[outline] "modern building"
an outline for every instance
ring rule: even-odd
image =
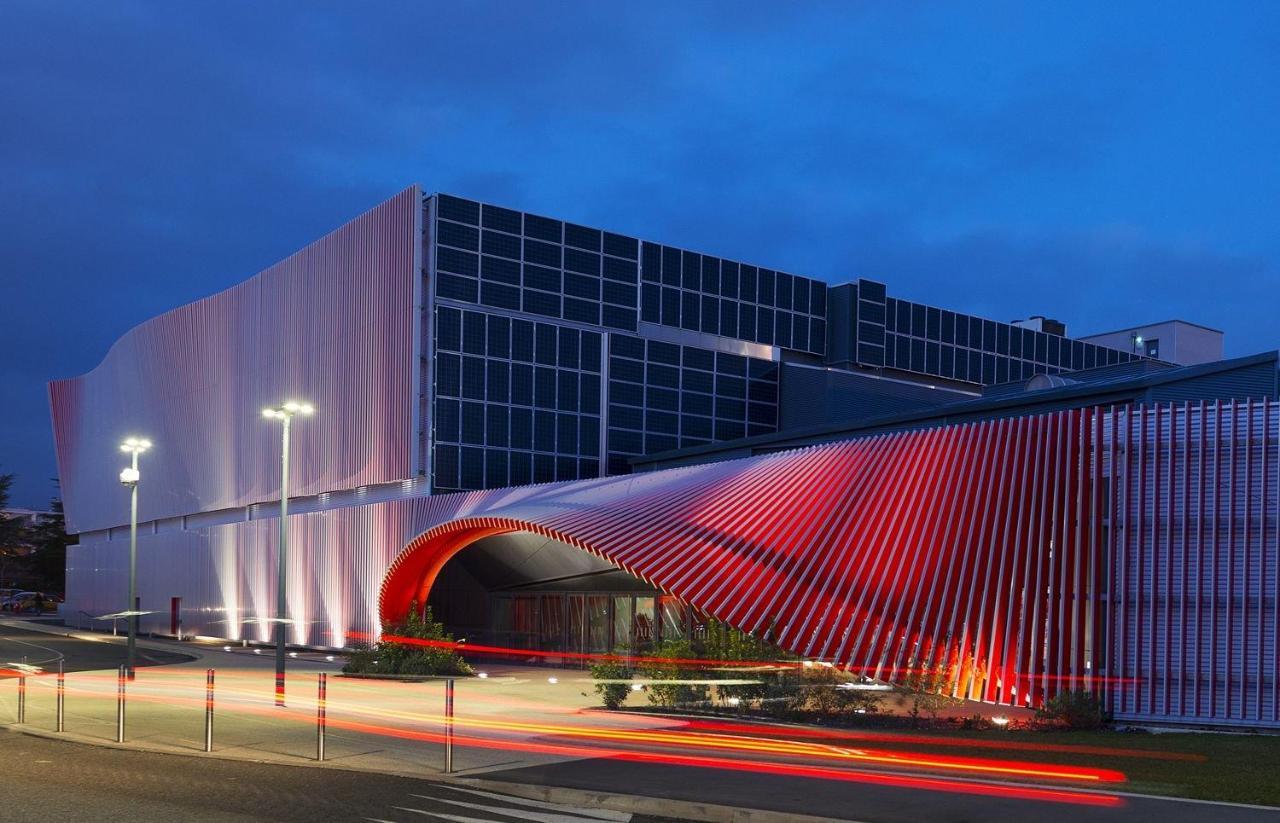
[[[1275,639],[1248,646],[1275,618],[1277,423],[1274,357],[1235,389],[1216,389],[1153,358],[1064,337],[1061,325],[1000,323],[887,296],[885,285],[865,279],[833,288],[811,278],[441,194],[426,196],[415,186],[242,284],[144,323],[120,339],[91,373],[51,384],[51,402],[68,526],[81,540],[68,554],[68,608],[108,614],[124,605],[128,498],[116,485],[120,439],[141,434],[155,443],[141,463],[139,584],[145,629],[267,641],[274,608],[280,433],[258,410],[294,397],[318,409],[292,428],[288,599],[292,643],[342,648],[427,601],[456,629],[519,648],[590,652],[698,633],[708,617],[769,635],[787,649],[892,679],[909,660],[954,663],[956,692],[1020,706],[1072,684],[1111,690],[1118,707],[1138,698],[1134,678],[1114,674],[1157,661],[1117,656],[1145,644],[1144,609],[1173,595],[1118,570],[1173,550],[1153,536],[1190,527],[1182,509],[1144,489],[1183,460],[1169,483],[1186,485],[1190,454],[1208,491],[1190,499],[1198,526],[1178,551],[1235,552],[1250,581],[1216,629],[1245,644],[1224,658],[1213,645],[1201,657],[1206,678],[1246,660],[1254,702],[1165,707],[1150,716],[1258,724],[1276,722]],[[688,455],[737,456],[749,458],[631,474]],[[1162,376],[1195,403],[1167,404],[1175,388],[1135,396]],[[807,448],[760,455],[755,446],[799,436]],[[1244,577],[1233,575],[1212,595],[1231,601]],[[913,570],[937,570],[927,585]]]
[[[1171,320],[1087,336],[1080,340],[1096,345],[1125,350],[1139,355],[1182,365],[1189,365],[1213,362],[1222,359],[1224,355],[1223,332],[1183,320]]]

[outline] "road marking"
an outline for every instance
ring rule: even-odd
[[[537,812],[528,807],[520,808],[519,798],[499,798],[504,802],[511,802],[511,806],[488,805],[419,794],[411,794],[411,796],[426,800],[514,817],[522,818],[540,823],[580,823],[592,820],[616,820],[616,818],[602,817],[571,807],[551,804],[538,804],[543,808],[551,807],[551,812]],[[623,818],[622,823],[630,820],[630,814]],[[438,814],[435,812],[426,812],[430,814]]]
[[[447,788],[451,791],[456,791],[493,799],[530,805],[534,807],[555,810],[566,810],[572,808],[549,802],[529,799],[514,795],[510,795],[449,785]],[[625,823],[631,819],[631,813],[603,810],[594,810],[587,812],[571,809],[577,813],[598,820],[616,821],[620,823]]]

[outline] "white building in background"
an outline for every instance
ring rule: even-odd
[[[1083,341],[1181,365],[1192,365],[1222,360],[1224,355],[1223,332],[1215,329],[1181,320],[1170,320],[1077,338]]]

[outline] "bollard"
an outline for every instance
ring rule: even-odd
[[[17,724],[25,724],[26,690],[26,677],[25,673],[20,672],[18,676],[17,716]]]
[[[57,678],[56,701],[55,731],[60,733],[65,730],[65,686],[64,663],[60,659]]]
[[[317,761],[325,761],[326,712],[327,673],[318,673],[317,723]]]
[[[127,666],[121,665],[118,671],[117,708],[116,739],[116,743],[123,743],[125,735],[125,706],[126,696]]]
[[[204,751],[211,752],[213,745],[214,688],[215,680],[215,673],[213,668],[207,670],[206,675],[205,716],[205,728]]]
[[[445,680],[445,763],[444,770],[446,774],[453,773],[454,706],[454,697],[455,681],[453,677]]]

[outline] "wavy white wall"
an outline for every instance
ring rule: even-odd
[[[155,448],[142,456],[141,521],[247,505],[276,498],[279,487],[279,425],[260,418],[260,408],[294,396],[315,403],[317,415],[293,425],[291,492],[304,495],[411,477],[414,473],[417,354],[414,334],[421,250],[421,193],[415,185],[242,284],[150,320],[123,336],[94,370],[82,376],[50,383],[50,397],[63,497],[70,532],[98,530],[128,522],[127,497],[116,480],[123,463],[117,444],[128,435],[148,436]]]

